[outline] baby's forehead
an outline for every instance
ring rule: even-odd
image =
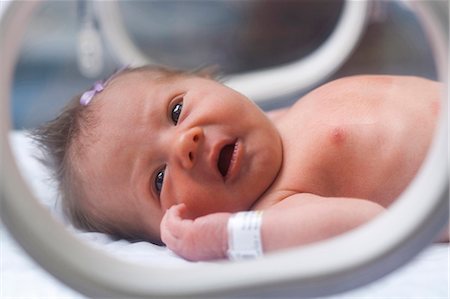
[[[125,90],[129,92],[136,89],[145,87],[149,85],[166,82],[170,79],[165,76],[152,72],[140,72],[135,71],[131,72],[124,73],[117,77],[112,80],[111,81],[106,88],[106,94],[112,93],[118,93],[121,91]]]
[[[139,72],[135,71],[133,72],[125,73],[115,78],[106,86],[105,91],[100,94],[100,101],[110,102],[111,101],[127,101],[128,104],[132,104],[133,101],[141,100],[144,97],[151,96],[152,94],[156,94],[159,88],[169,89],[177,83],[183,82],[187,77],[154,72]]]
[[[117,85],[132,84],[128,87],[133,87],[133,85],[145,82],[155,84],[162,84],[169,83],[182,80],[190,77],[189,75],[181,72],[172,72],[161,70],[150,70],[144,69],[142,70],[136,70],[126,71],[117,76],[111,80],[110,85],[112,86]]]
[[[96,110],[105,110],[105,108],[111,108],[111,106],[120,105],[124,104],[129,106],[138,104],[136,102],[141,99],[143,95],[154,89],[156,85],[165,83],[170,79],[166,78],[162,78],[156,75],[149,73],[137,72],[123,73],[109,82],[104,91],[99,94],[96,100],[97,107]]]
[[[166,99],[190,88],[204,84],[204,80],[211,81],[215,81],[192,74],[178,73],[172,73],[163,71],[134,70],[127,71],[112,79],[103,92],[99,93],[97,98],[94,99],[94,108],[100,116],[101,121],[112,122],[116,122],[130,116],[133,118],[142,114],[142,111],[149,111],[159,109],[160,103]],[[199,78],[202,80],[200,84]]]
[[[135,71],[122,74],[112,80],[104,90],[92,102],[92,106],[93,112],[98,120],[98,124],[97,129],[93,129],[97,138],[103,142],[110,143],[112,142],[111,138],[126,138],[132,131],[144,126],[148,119],[156,115],[152,115],[160,111],[158,103],[160,103],[164,93],[168,91],[173,84],[174,80],[181,80],[182,78],[163,76],[157,73],[147,72],[133,72]]]

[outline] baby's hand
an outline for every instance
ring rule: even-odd
[[[161,239],[167,246],[170,249],[180,256],[189,260],[208,260],[225,258],[228,246],[227,233],[227,223],[231,213],[215,213],[200,217],[193,220],[189,219],[183,219],[183,215],[187,206],[183,204],[173,206],[166,211],[161,223]]]

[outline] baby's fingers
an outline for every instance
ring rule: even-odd
[[[164,239],[163,234],[169,233],[173,238],[177,239],[184,235],[186,229],[192,222],[192,220],[182,218],[183,214],[187,207],[183,204],[178,204],[180,205],[175,205],[168,209],[165,214],[162,220],[161,225],[161,230],[162,238]]]
[[[182,203],[180,204],[174,205],[167,210],[165,214],[169,213],[170,217],[173,217],[178,220],[182,220],[184,214],[186,210],[186,205]]]

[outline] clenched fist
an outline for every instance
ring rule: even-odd
[[[185,259],[196,261],[200,260],[225,259],[228,246],[227,222],[232,213],[215,213],[200,217],[193,220],[184,218],[186,206],[183,204],[179,204],[173,206],[166,211],[161,223],[161,238],[168,248]]]

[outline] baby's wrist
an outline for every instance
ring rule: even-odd
[[[261,232],[262,220],[262,211],[249,211],[247,212],[239,212],[234,214],[228,219],[227,228],[227,241],[228,239],[226,254],[230,260],[239,260],[252,259],[263,255]]]

